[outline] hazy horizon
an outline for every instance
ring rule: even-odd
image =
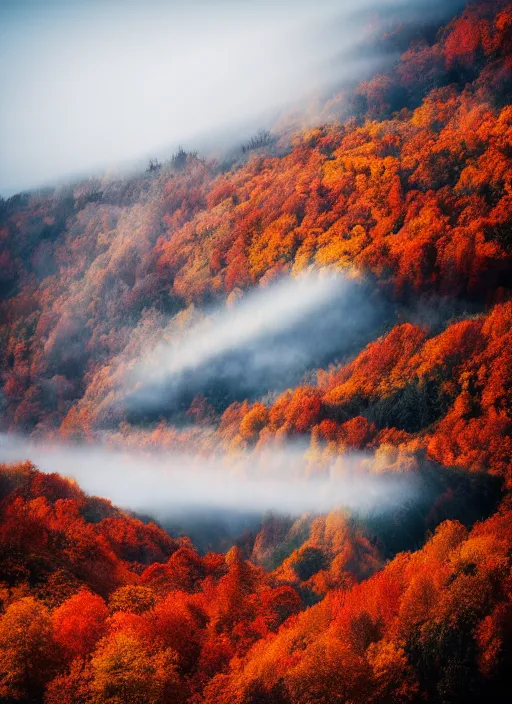
[[[208,3],[201,0],[147,1],[46,0],[17,3],[4,0],[0,4],[0,89],[3,99],[0,114],[0,192],[5,197],[21,191],[56,185],[68,178],[79,178],[133,165],[183,143],[189,148],[213,135],[224,134],[234,142],[250,137],[249,129],[268,126],[277,111],[360,76],[370,66],[378,67],[378,50],[366,47],[364,57],[358,49],[372,30],[372,13],[396,14],[403,22],[414,21],[415,11],[424,0],[386,2],[382,0],[362,0],[356,8],[346,0],[305,0],[297,3],[218,0]],[[439,13],[439,3],[426,14]]]

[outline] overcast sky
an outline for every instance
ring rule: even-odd
[[[391,4],[386,0],[244,0],[0,0],[0,192],[4,196],[72,175],[104,170],[151,154],[160,155],[163,149],[221,129],[233,129],[249,121],[254,123],[270,111],[330,84],[333,79],[356,74],[358,67],[350,60],[351,52],[368,30],[369,16],[361,17],[361,11],[380,9]],[[427,0],[395,0],[411,8]]]

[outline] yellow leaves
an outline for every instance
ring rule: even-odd
[[[284,214],[279,217],[268,226],[263,232],[254,238],[249,253],[249,260],[251,271],[254,276],[259,276],[267,270],[271,268],[282,259],[286,260],[290,258],[292,254],[296,240],[294,232],[297,222],[296,216],[290,214]]]
[[[353,263],[355,258],[364,248],[368,244],[369,239],[364,228],[360,225],[354,226],[349,234],[343,230],[343,226],[336,223],[319,239],[323,246],[317,250],[316,257],[317,262],[323,266],[325,265],[336,264],[340,266],[349,266]]]
[[[418,461],[414,453],[403,447],[398,447],[383,443],[375,450],[373,458],[368,462],[372,472],[383,473],[395,471],[406,472],[415,472],[418,468]]]
[[[337,386],[332,389],[324,395],[323,400],[326,404],[334,406],[341,405],[349,399],[351,394],[351,390],[350,385],[346,384],[341,385]],[[355,387],[353,387],[355,391]]]
[[[239,431],[243,438],[249,440],[254,439],[268,422],[268,412],[267,407],[260,403],[255,403],[242,420]]]
[[[41,693],[43,683],[49,679],[55,663],[50,615],[49,611],[43,603],[30,596],[22,598],[10,605],[0,619],[0,697],[11,698],[31,699]]]
[[[115,704],[126,702],[133,704],[163,704],[167,701],[171,690],[178,697],[179,680],[176,671],[176,654],[169,649],[152,654],[145,646],[134,637],[121,631],[105,639],[91,661],[93,676],[91,688],[95,695],[99,704]],[[184,697],[180,697],[172,701],[183,701]]]
[[[321,128],[315,128],[306,130],[302,133],[301,140],[311,147],[315,146],[317,141],[322,137],[322,132]]]
[[[111,596],[109,600],[109,608],[112,613],[117,611],[128,612],[137,614],[141,614],[154,607],[156,600],[155,595],[150,588],[140,585],[126,585],[116,590]]]
[[[473,565],[485,571],[494,572],[496,577],[500,575],[503,579],[508,572],[509,566],[507,541],[499,538],[501,536],[489,535],[471,536],[462,545],[458,553],[454,555],[454,563],[461,566]]]
[[[325,186],[330,189],[336,190],[341,176],[345,171],[343,163],[339,160],[332,160],[325,162],[322,169],[323,173],[322,181]]]
[[[376,689],[376,696],[384,701],[392,701],[398,704],[415,700],[419,691],[419,684],[409,663],[404,648],[391,641],[382,640],[377,643],[371,644],[367,652],[367,658],[372,668]]]

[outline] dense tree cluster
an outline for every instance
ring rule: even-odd
[[[280,136],[261,131],[230,164],[204,160],[180,147],[167,164],[152,160],[146,173],[116,181],[95,178],[67,187],[0,200],[0,413],[2,429],[87,443],[101,437],[127,448],[191,448],[203,455],[269,452],[299,440],[307,449],[306,475],[310,482],[322,477],[340,457],[355,456],[372,473],[398,472],[423,479],[426,494],[411,511],[405,506],[386,518],[357,519],[341,511],[290,518],[269,515],[255,535],[247,535],[225,554],[198,552],[188,538],[172,538],[159,526],[115,508],[108,500],[86,496],[75,483],[55,474],[43,475],[29,463],[0,467],[0,696],[3,700],[71,704],[185,703],[194,704],[298,704],[508,701],[512,653],[512,471],[512,5],[504,0],[472,2],[446,26],[417,33],[390,70],[327,102],[325,124]],[[369,282],[393,308],[393,322],[376,331],[368,345],[309,372],[297,387],[234,400],[207,388],[183,408],[139,423],[118,403],[117,386],[146,347],[179,335],[212,304],[233,306],[249,288],[266,286],[283,275],[295,276],[310,268],[333,268]],[[386,37],[402,47],[401,28]]]
[[[153,523],[145,524],[100,499],[85,496],[75,483],[55,475],[44,475],[27,463],[18,466],[0,465],[0,478],[2,486],[0,544],[0,696],[9,699],[54,702],[166,702],[191,701],[213,675],[224,670],[232,657],[244,655],[255,641],[277,631],[281,624],[303,608],[298,592],[290,585],[244,559],[236,546],[225,555],[210,553],[200,557],[187,539],[174,540]]]
[[[0,466],[2,486],[0,548],[0,695],[7,700],[81,703],[186,702],[276,702],[305,704],[312,701],[399,702],[453,702],[489,700],[502,702],[512,655],[512,593],[511,589],[512,513],[506,502],[493,517],[468,530],[458,521],[444,521],[421,550],[400,553],[385,565],[368,531],[338,511],[314,519],[305,515],[290,526],[286,519],[270,518],[254,542],[252,561],[246,560],[237,546],[224,555],[209,553],[201,557],[186,539],[176,543],[155,524],[146,525],[100,499],[86,497],[75,484],[56,475],[43,475],[27,463]],[[255,564],[265,551],[278,566],[267,572]]]
[[[508,298],[512,284],[510,276],[512,93],[510,37],[512,11],[507,3],[496,0],[473,4],[434,37],[414,41],[393,70],[361,85],[356,92],[365,107],[355,117],[292,135],[289,147],[274,155],[255,153],[220,174],[218,165],[186,152],[182,163],[116,182],[95,179],[48,193],[19,195],[2,203],[0,238],[0,325],[3,417],[11,428],[49,432],[62,426],[67,435],[90,425],[118,423],[104,410],[115,383],[112,369],[137,354],[137,344],[161,331],[169,317],[193,304],[204,305],[257,284],[264,285],[285,272],[295,275],[311,265],[356,270],[376,278],[377,285],[403,302],[412,296],[438,294],[489,305]],[[398,104],[388,96],[395,86],[404,99]]]
[[[328,452],[349,449],[377,448],[390,444],[403,451],[424,449],[428,456],[447,466],[460,466],[472,471],[488,471],[512,481],[510,458],[512,454],[512,303],[496,304],[489,313],[452,323],[437,335],[429,337],[422,327],[408,323],[394,327],[391,332],[369,345],[347,365],[319,371],[317,385],[285,391],[268,408],[260,404],[234,404],[225,411],[220,425],[224,441],[231,447],[255,445],[262,447],[283,437],[310,432],[312,447],[328,447]]]
[[[205,689],[204,701],[242,703],[257,701],[305,704],[311,702],[452,702],[507,701],[512,648],[510,572],[511,513],[504,510],[469,532],[456,522],[444,522],[420,551],[399,555],[371,578],[348,589],[333,589],[323,601],[286,622],[279,632],[259,641],[245,657],[233,661],[228,671],[215,676]]]

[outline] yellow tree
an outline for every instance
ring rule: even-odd
[[[50,615],[46,605],[32,597],[25,597],[10,605],[0,620],[0,697],[17,699],[21,698],[40,699],[47,681],[51,679],[55,663],[55,652]]]
[[[176,670],[176,654],[170,649],[152,652],[133,635],[122,632],[114,633],[102,642],[91,662],[93,674],[91,689],[94,694],[94,701],[98,704],[162,704],[173,701],[177,704],[185,699],[185,688],[181,685]]]

